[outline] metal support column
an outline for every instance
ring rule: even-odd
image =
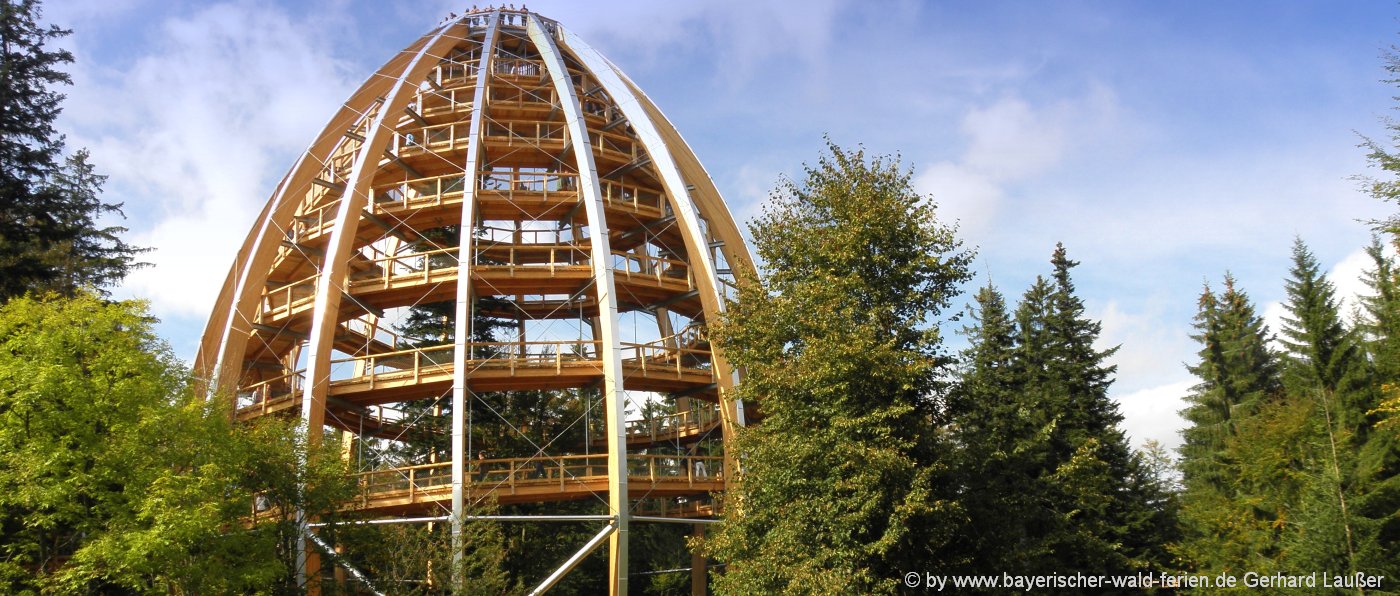
[[[451,499],[452,512],[451,529],[453,560],[451,575],[453,593],[460,593],[464,587],[464,545],[462,539],[465,510],[465,487],[468,458],[466,451],[466,413],[469,406],[467,380],[467,366],[474,297],[471,292],[473,249],[480,149],[480,135],[486,107],[485,99],[490,77],[490,62],[494,49],[499,11],[493,11],[488,18],[477,67],[464,175],[464,190],[458,254],[453,361],[451,467],[452,492]]]
[[[612,257],[596,165],[591,152],[588,132],[576,89],[553,36],[536,15],[531,13],[528,24],[529,35],[539,52],[563,107],[579,174],[579,193],[584,205],[590,232],[591,261],[599,311],[601,358],[603,364],[608,460],[609,514],[616,516],[609,544],[609,592],[614,595],[627,594],[629,518],[625,424],[625,401],[618,330],[619,318],[611,261]]]
[[[453,36],[444,35],[457,24],[452,23],[439,27],[430,41],[409,61],[370,123],[365,140],[359,148],[351,169],[345,194],[339,202],[335,221],[316,283],[315,308],[308,344],[309,349],[302,403],[302,412],[308,449],[320,443],[325,422],[325,406],[329,389],[331,356],[342,296],[346,295],[347,269],[353,253],[359,223],[369,195],[373,174],[377,170],[379,158],[395,133],[393,126],[384,126],[387,119],[403,110],[412,91],[409,81],[421,80],[435,63],[423,61],[424,56],[437,55],[456,42]],[[319,554],[307,544],[304,531],[299,534],[299,575],[309,593],[319,593],[319,577],[305,577],[312,573],[319,575]],[[304,511],[298,510],[295,517],[304,530],[308,520]]]

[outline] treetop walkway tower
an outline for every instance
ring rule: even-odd
[[[723,311],[736,271],[754,266],[734,222],[703,166],[654,104],[619,69],[562,25],[531,12],[498,9],[453,16],[387,61],[343,104],[274,191],[236,257],[202,338],[195,365],[214,390],[237,393],[237,418],[300,414],[314,442],[331,426],[362,447],[410,444],[450,434],[450,449],[420,462],[383,459],[359,472],[360,499],[347,507],[368,516],[430,516],[450,522],[456,539],[471,502],[488,497],[505,504],[597,500],[598,520],[600,532],[539,586],[546,588],[587,553],[607,540],[611,592],[626,593],[629,522],[715,515],[703,496],[724,489],[734,465],[724,447],[745,418],[744,404],[730,398],[738,376],[706,340],[705,325]],[[473,449],[468,406],[483,393],[528,390],[598,401],[596,433],[579,446],[538,442],[529,456],[504,458]],[[402,322],[429,303],[442,305],[445,332],[434,338],[408,336]],[[320,569],[313,548],[306,569]]]

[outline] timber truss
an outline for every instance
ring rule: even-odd
[[[449,521],[460,558],[463,514],[485,498],[503,504],[593,500],[600,513],[587,516],[539,516],[537,520],[589,518],[600,523],[599,533],[538,587],[543,591],[594,548],[608,543],[610,593],[627,592],[629,524],[634,521],[704,522],[716,516],[710,496],[725,489],[735,464],[725,447],[745,418],[744,405],[731,397],[738,375],[707,341],[706,322],[717,318],[733,288],[733,269],[752,268],[752,261],[716,188],[680,135],[628,77],[560,24],[525,11],[485,10],[451,18],[394,56],[346,101],[277,187],[235,259],[204,334],[195,365],[215,391],[235,392],[238,420],[274,415],[300,416],[314,441],[329,427],[345,434],[357,467],[358,497],[345,506],[376,522]],[[529,390],[589,402],[581,420],[587,439],[572,445],[526,437],[534,453],[509,458],[472,449],[470,405],[486,393]],[[432,341],[397,334],[408,312],[427,304],[451,304],[453,332]],[[419,461],[382,455],[447,436],[450,450]],[[315,590],[320,567],[315,524],[307,521],[306,571]],[[475,326],[485,319],[508,337],[489,337]]]

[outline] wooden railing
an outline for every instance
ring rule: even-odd
[[[485,267],[524,267],[547,268],[552,272],[558,267],[587,266],[590,262],[590,252],[587,245],[573,244],[517,244],[492,243],[477,245],[475,251],[477,265]]]
[[[655,442],[675,439],[698,435],[714,427],[720,420],[717,405],[706,402],[698,402],[698,404],[704,404],[702,408],[681,412],[626,421],[625,427],[626,436],[629,441],[645,440]]]
[[[466,143],[470,135],[470,121],[460,121],[430,125],[405,126],[396,131],[390,149],[393,154],[401,156],[423,151],[442,151],[455,147],[459,143]]]
[[[390,209],[414,208],[443,205],[444,201],[455,199],[460,202],[464,193],[465,179],[464,174],[454,173],[439,176],[420,178],[375,186],[372,191],[375,198],[371,207],[373,213],[381,214]]]
[[[260,304],[259,320],[265,320],[289,315],[296,308],[308,305],[314,302],[318,274],[314,273],[307,277],[272,288],[264,288]]]
[[[647,209],[659,214],[664,211],[665,194],[633,184],[627,184],[609,180],[600,180],[600,193],[604,201],[610,205],[630,205],[633,210]]]
[[[425,118],[433,117],[446,113],[470,113],[475,92],[474,86],[462,85],[457,85],[440,89],[430,89],[420,90],[408,107],[412,109]],[[406,113],[403,118],[411,118]],[[417,120],[408,120],[413,123]]]
[[[494,169],[480,172],[478,177],[480,190],[515,191],[544,193],[565,191],[571,193],[577,189],[577,174],[568,172],[540,171],[524,171],[517,169]]]
[[[428,251],[408,253],[381,257],[369,261],[371,267],[365,272],[353,276],[353,281],[359,288],[377,281],[382,288],[387,288],[391,283],[418,279],[425,283],[433,279],[434,275],[440,275],[450,272],[456,274],[458,267],[457,258],[458,250],[456,246]]]
[[[544,108],[552,108],[555,104],[555,92],[553,87],[548,85],[534,88],[516,85],[512,85],[507,87],[493,86],[489,88],[489,105],[493,107],[508,107],[523,108],[527,107]]]
[[[286,408],[277,407],[286,404],[300,404],[304,379],[304,370],[292,373],[243,387],[239,389],[236,414],[242,419],[265,415],[272,411],[279,411]],[[384,405],[358,407],[357,414],[377,426],[396,424],[402,425],[414,423],[404,410]],[[427,420],[435,420],[430,415],[419,419],[418,423],[422,424]]]
[[[691,496],[674,498],[650,498],[638,500],[632,509],[632,515],[639,516],[683,518],[714,517],[719,514],[721,508],[708,496],[701,497]]]
[[[498,57],[491,62],[493,72],[498,75],[510,75],[539,78],[543,70],[542,64],[538,61],[516,58]]]
[[[601,341],[596,340],[566,340],[562,341],[471,342],[466,345],[468,366],[475,367],[509,368],[512,372],[519,368],[554,368],[558,374],[567,363],[599,361]],[[446,344],[378,354],[355,356],[332,361],[332,370],[348,370],[337,365],[350,364],[349,370],[358,371],[355,380],[372,382],[383,376],[391,376],[396,379],[409,375],[415,380],[425,376],[451,373],[454,345]],[[624,366],[641,369],[644,374],[649,371],[682,373],[686,371],[707,371],[710,354],[707,349],[677,345],[673,336],[646,343],[621,342]]]
[[[484,139],[489,140],[503,141],[509,146],[520,144],[536,145],[543,141],[558,142],[563,142],[567,136],[566,127],[563,123],[528,120],[491,120],[485,124],[483,135]]]
[[[620,273],[630,278],[639,277],[651,277],[660,282],[664,280],[671,280],[684,281],[689,289],[694,289],[693,279],[689,274],[689,265],[683,261],[656,256],[638,254],[627,252],[614,251],[612,266],[615,272]]]
[[[387,346],[392,350],[398,350],[403,349],[405,345],[402,337],[398,334],[379,323],[372,324],[362,318],[356,318],[348,320],[344,325],[347,330],[366,338],[368,343],[377,341]]]
[[[469,366],[507,367],[513,370],[518,367],[554,367],[558,373],[566,362],[597,361],[599,342],[590,340],[570,341],[480,342],[471,342],[467,344]],[[363,366],[363,373],[356,379],[373,381],[379,376],[393,374],[395,378],[411,372],[414,379],[423,376],[451,372],[454,345],[446,345],[332,360],[332,365],[347,363]]]
[[[300,395],[304,378],[304,371],[296,371],[239,388],[236,405],[239,415],[262,415],[267,413],[269,409],[289,399],[294,399]]]
[[[546,229],[521,229],[490,226],[477,226],[476,231],[476,242],[484,246],[500,244],[522,244],[526,245],[565,244],[584,241],[584,239],[575,239],[575,231],[565,227]]]
[[[555,486],[559,492],[592,491],[586,487],[578,487],[577,482],[603,480],[608,477],[608,459],[606,455],[564,455],[548,457],[471,460],[464,471],[464,481],[476,490],[514,490],[521,487]],[[415,498],[420,493],[439,493],[451,485],[452,461],[427,464],[359,473],[355,477],[364,503],[387,496]],[[668,481],[685,482],[687,486],[724,480],[723,457],[638,454],[630,454],[626,457],[629,481],[651,483]]]

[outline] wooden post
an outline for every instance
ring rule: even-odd
[[[691,551],[691,566],[690,575],[692,596],[705,596],[707,592],[707,561],[698,547],[705,537],[704,524],[693,524],[692,536],[697,546]]]

